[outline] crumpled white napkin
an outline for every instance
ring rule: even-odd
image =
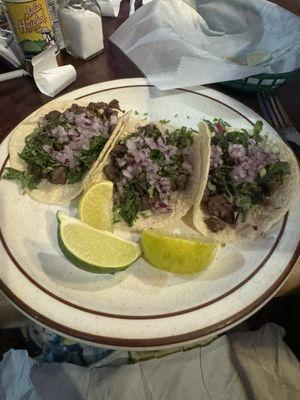
[[[114,32],[110,38],[136,64],[152,83],[162,90],[239,79],[260,73],[271,73],[288,72],[300,67],[300,18],[278,6],[265,0],[232,0],[228,2],[221,0],[154,0],[139,9]]]
[[[31,360],[25,350],[9,350],[0,363],[0,398],[10,400],[121,400],[159,400],[163,399],[182,400],[218,400],[222,399],[239,400],[259,399],[268,400],[299,399],[300,385],[299,375],[300,365],[296,357],[283,341],[284,329],[271,323],[254,332],[239,332],[222,336],[205,346],[183,351],[178,348],[178,352],[162,357],[140,362],[130,365],[120,365],[117,359],[112,360],[103,359],[102,367],[83,367],[68,363],[40,363],[35,359]],[[126,357],[128,361],[128,353],[124,351]]]
[[[76,80],[76,76],[77,76],[75,68],[71,65],[58,66],[55,54],[55,47],[50,47],[45,50],[36,56],[32,58],[33,76],[36,84],[40,91],[48,96],[53,97],[56,95],[69,85]]]

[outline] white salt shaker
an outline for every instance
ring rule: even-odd
[[[96,0],[64,0],[59,9],[59,16],[62,32],[66,47],[68,53],[83,60],[87,60],[99,54],[104,49],[103,40],[103,36],[101,15],[101,11]]]

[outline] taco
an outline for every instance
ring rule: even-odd
[[[207,136],[206,148],[202,148],[202,158],[206,168],[201,169],[203,173],[193,211],[193,223],[200,233],[210,238],[224,242],[229,242],[254,238],[266,232],[277,222],[282,218],[297,197],[299,186],[299,172],[298,163],[292,151],[279,137],[268,137],[262,134],[263,121],[257,121],[252,132],[244,130],[233,130],[230,125],[220,119],[216,119],[214,122],[201,125],[203,135]]]
[[[10,167],[6,168],[3,178],[19,180],[23,189],[29,196],[38,201],[51,204],[60,204],[67,203],[82,191],[84,178],[93,165],[98,162],[108,149],[114,137],[124,122],[118,101],[114,100],[108,104],[103,102],[93,103],[85,103],[65,100],[67,101],[53,102],[44,106],[16,127],[12,133],[9,145],[9,155]]]
[[[123,130],[119,132],[114,144],[94,173],[85,183],[85,189],[97,182],[110,179],[114,184],[114,228],[124,228],[137,232],[149,227],[156,229],[169,229],[176,228],[182,218],[192,206],[200,181],[200,158],[201,136],[193,130],[185,127],[175,128],[165,124],[157,123],[151,123],[147,120],[139,120],[131,118]]]

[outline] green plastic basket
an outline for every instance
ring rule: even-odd
[[[300,69],[290,72],[286,73],[272,74],[260,74],[243,79],[225,82],[221,83],[225,86],[244,91],[251,92],[263,92],[270,91],[274,90],[288,82],[294,78],[300,71]]]

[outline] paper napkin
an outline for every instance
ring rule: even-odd
[[[76,72],[75,68],[71,65],[58,66],[55,54],[55,47],[50,47],[39,54],[32,59],[33,72],[33,76],[36,84],[40,91],[45,94],[51,97],[55,96],[65,88],[69,85],[76,80]]]

